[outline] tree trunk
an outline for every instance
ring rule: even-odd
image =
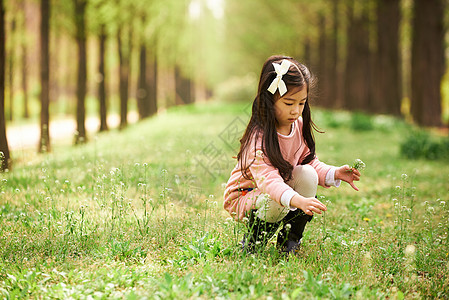
[[[26,42],[24,38],[22,38],[21,45],[22,51],[22,55],[21,59],[22,63],[21,68],[22,66],[21,79],[23,95],[23,116],[26,120],[30,117],[29,112],[29,107],[28,88],[27,55],[28,55],[27,46]],[[23,30],[22,34],[26,36],[26,18],[25,13],[26,9],[25,5],[25,0],[22,0],[21,4],[21,8],[24,15],[23,14],[22,30]]]
[[[143,119],[149,116],[149,94],[146,75],[147,75],[147,71],[146,46],[142,43],[140,47],[139,68],[139,72],[137,92],[137,101],[139,116],[140,119]]]
[[[119,56],[119,85],[120,107],[120,129],[124,129],[127,125],[128,103],[129,80],[130,70],[131,43],[130,32],[127,38],[129,39],[127,47],[126,48],[122,40],[122,31],[119,29],[117,33],[118,48]]]
[[[347,40],[347,51],[345,77],[345,88],[344,107],[349,110],[358,111],[367,110],[370,100],[370,59],[368,19],[365,1],[358,2],[355,4],[351,1],[349,8],[348,6],[349,16],[349,20]],[[355,5],[361,5],[359,13],[354,13]]]
[[[87,63],[86,42],[85,19],[85,10],[87,2],[84,0],[74,0],[75,12],[76,34],[76,39],[78,51],[78,64],[77,93],[76,91],[77,99],[77,110],[76,114],[77,128],[77,132],[75,138],[75,144],[86,143],[85,114],[85,101],[87,86]]]
[[[319,91],[320,97],[319,97],[317,105],[328,108],[330,107],[329,89],[328,82],[329,82],[328,77],[329,62],[328,58],[328,44],[327,46],[328,39],[326,31],[326,23],[324,13],[319,18],[319,42],[318,51],[319,55],[318,60],[318,81]]]
[[[329,85],[330,92],[329,96],[332,97],[330,105],[331,108],[337,108],[341,106],[341,85],[343,81],[341,80],[341,76],[339,76],[338,65],[338,59],[339,55],[338,46],[339,8],[339,0],[332,0],[332,32],[329,43],[330,44],[329,63]]]
[[[412,52],[412,93],[411,110],[414,121],[418,124],[424,126],[441,126],[441,97],[440,90],[443,73],[445,68],[444,63],[444,38],[443,19],[444,5],[442,0],[415,0],[414,5]]]
[[[377,0],[377,49],[376,78],[377,82],[376,87],[376,100],[372,102],[374,112],[379,113],[386,113],[399,116],[401,104],[401,72],[399,50],[399,45],[400,41],[399,36],[400,12],[400,0]]]
[[[192,97],[191,84],[191,80],[184,77],[181,72],[179,66],[175,66],[175,85],[176,95],[175,104],[177,105],[188,104],[193,102]]]
[[[51,151],[50,143],[49,124],[49,105],[50,101],[49,97],[50,91],[50,78],[49,55],[49,27],[51,11],[50,10],[50,0],[41,0],[41,17],[40,36],[41,42],[40,73],[41,89],[40,98],[41,102],[40,129],[40,135],[38,152],[47,152]]]
[[[107,37],[104,24],[101,25],[99,40],[99,71],[100,79],[98,87],[98,91],[100,112],[100,126],[99,131],[108,131],[107,118],[107,107],[106,84],[105,60],[105,46]]]
[[[15,30],[16,32],[16,21],[14,15],[11,21],[10,36],[9,41],[10,39],[10,47],[8,57],[8,74],[9,84],[8,82],[9,88],[9,119],[11,122],[14,118],[14,91],[15,93],[14,84],[14,60],[16,51],[16,47],[15,43],[16,37]]]
[[[23,116],[26,120],[30,117],[29,110],[28,86],[27,71],[27,47],[25,43],[26,42],[23,42],[22,47],[22,72],[21,76],[22,81],[23,101]]]
[[[158,106],[157,105],[157,58],[155,55],[149,67],[147,68],[148,72],[148,89],[149,95],[148,99],[149,103],[149,115],[151,116],[157,113]]]
[[[0,0],[0,153],[0,171],[4,171],[9,168],[10,156],[9,148],[6,135],[5,105],[5,44],[6,40],[5,35],[6,35],[5,24],[5,13],[3,0]]]

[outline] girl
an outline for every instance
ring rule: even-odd
[[[256,245],[264,245],[274,234],[278,227],[282,226],[277,239],[277,244],[281,251],[291,253],[298,251],[306,223],[312,219],[314,213],[326,212],[326,206],[315,198],[318,184],[325,187],[339,186],[341,180],[350,184],[354,189],[358,190],[353,181],[359,180],[360,172],[347,166],[335,167],[327,165],[319,161],[315,153],[315,143],[312,130],[316,130],[316,125],[312,122],[308,98],[313,79],[307,67],[290,57],[280,56],[272,56],[264,63],[260,77],[257,95],[252,106],[252,115],[242,139],[236,167],[232,171],[224,193],[224,208],[238,221],[248,221],[248,233],[244,234],[243,245],[244,249],[250,252],[255,250]]]

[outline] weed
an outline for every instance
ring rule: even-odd
[[[441,160],[449,160],[449,138],[434,138],[428,133],[424,131],[416,131],[416,130],[406,136],[402,142],[400,146],[400,154],[409,159],[418,159]]]
[[[143,209],[143,213],[141,217],[138,217],[138,214],[136,210],[133,206],[131,208],[133,212],[139,231],[142,236],[147,235],[151,229],[150,224],[152,215],[155,209],[152,198],[149,198],[148,191],[147,178],[148,168],[148,164],[144,162],[143,166],[144,170],[144,175],[143,182],[139,182],[138,185],[143,191],[140,199],[142,202]]]
[[[412,181],[407,174],[402,174],[401,177],[402,182],[402,186],[396,186],[394,192],[395,197],[392,199],[394,204],[394,213],[396,218],[395,222],[396,226],[398,241],[398,246],[401,247],[405,244],[409,242],[409,234],[411,230],[410,226],[413,224],[414,214],[415,200],[414,202],[415,196],[414,191],[415,189],[412,185]],[[411,182],[409,186],[409,181]]]
[[[232,253],[231,249],[222,244],[219,238],[214,238],[210,233],[204,235],[197,238],[193,238],[187,246],[181,246],[179,251],[176,255],[176,258],[169,261],[182,268],[186,267],[187,264],[195,264],[202,261],[204,262],[213,260],[219,257],[223,257],[228,256]]]
[[[369,115],[359,112],[357,112],[352,114],[351,121],[351,128],[356,131],[369,131],[374,129],[373,117]]]

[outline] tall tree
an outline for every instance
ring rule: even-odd
[[[77,133],[75,139],[75,144],[86,142],[85,115],[85,100],[87,88],[87,59],[86,42],[87,38],[86,34],[85,15],[87,3],[87,0],[73,0],[74,2],[75,21],[76,31],[76,39],[78,51],[78,67],[77,90],[76,94],[77,96],[77,111],[76,115],[77,125]]]
[[[347,46],[345,78],[345,88],[344,107],[351,110],[367,110],[370,99],[370,59],[371,59],[369,43],[369,21],[366,1],[359,1],[350,0],[348,3],[349,23],[347,31]]]
[[[414,121],[419,125],[428,126],[437,126],[441,125],[441,96],[440,92],[441,82],[444,70],[444,37],[443,20],[444,4],[443,0],[414,0],[413,19],[412,62],[411,70],[412,84],[411,110]]]
[[[193,102],[192,91],[192,83],[190,79],[185,77],[182,73],[178,64],[175,68],[175,83],[176,97],[175,102],[177,105],[184,104],[188,104]]]
[[[328,51],[329,53],[328,41],[329,41],[326,29],[326,18],[324,12],[321,12],[319,18],[319,38],[318,49],[319,57],[317,57],[318,61],[318,71],[320,96],[318,104],[327,107],[331,106],[332,99],[330,99],[330,91],[329,82],[330,84],[329,75],[329,60]]]
[[[23,117],[27,119],[29,116],[29,108],[28,85],[28,77],[27,54],[28,56],[26,37],[27,36],[26,31],[26,4],[25,0],[21,0],[21,10],[23,14],[22,19],[22,29],[23,31],[21,35],[21,66],[22,70],[21,75],[22,90],[23,96]]]
[[[342,82],[341,77],[339,73],[338,63],[339,53],[338,45],[339,23],[339,0],[331,0],[332,10],[331,19],[332,17],[332,32],[329,38],[329,77],[329,83],[330,95],[332,95],[331,107],[336,108],[341,107],[341,90]]]
[[[401,99],[401,71],[399,51],[400,40],[399,35],[400,13],[400,0],[377,0],[377,48],[376,79],[376,99],[372,103],[373,111],[379,113],[387,113],[395,115],[400,115]]]
[[[0,0],[0,153],[0,171],[3,171],[9,168],[10,154],[6,134],[5,106],[5,55],[6,30],[5,29],[5,12],[3,0]]]
[[[142,119],[154,115],[157,111],[157,63],[155,58],[148,59],[148,48],[145,44],[145,42],[141,41],[140,49],[139,66],[138,88],[137,95],[137,101],[139,113],[139,117]]]
[[[13,12],[10,29],[10,39],[9,37],[10,44],[8,56],[8,63],[9,95],[9,120],[12,121],[14,117],[14,96],[15,92],[14,83],[14,68],[16,48],[16,17]]]
[[[149,89],[147,79],[147,48],[142,38],[140,41],[139,70],[138,82],[137,91],[137,103],[139,115],[139,119],[144,119],[150,115],[149,106]]]
[[[157,57],[155,53],[152,57],[153,57],[149,62],[149,67],[147,67],[147,71],[148,75],[147,76],[149,93],[148,97],[149,107],[149,114],[150,116],[156,114],[158,109],[157,98],[157,84],[158,86],[157,77],[158,72]]]
[[[107,90],[109,76],[108,76],[106,60],[107,44],[108,38],[112,30],[110,29],[114,22],[115,17],[114,14],[114,7],[118,4],[111,1],[103,0],[89,0],[89,5],[90,9],[87,10],[86,18],[90,20],[89,27],[98,40],[98,73],[97,77],[98,84],[97,89],[98,95],[99,113],[100,123],[99,132],[109,130],[107,122],[108,102],[108,88]]]
[[[51,14],[50,0],[41,0],[41,14],[40,37],[40,47],[41,51],[40,60],[40,72],[41,90],[40,97],[41,103],[40,126],[39,152],[48,152],[51,150],[50,145],[49,122],[50,114],[49,116],[50,92],[50,78],[49,55],[49,26]]]
[[[119,56],[119,85],[120,107],[120,128],[122,129],[126,127],[128,122],[127,119],[128,109],[129,89],[129,85],[131,69],[130,62],[131,58],[132,46],[132,28],[129,23],[125,28],[125,32],[119,27],[117,34],[117,45]]]
[[[107,119],[107,106],[106,83],[105,60],[105,48],[107,38],[105,24],[100,24],[99,43],[99,70],[98,68],[100,79],[98,85],[98,92],[100,112],[100,126],[99,131],[104,131],[108,130]]]
[[[165,14],[160,12],[161,7],[166,7],[166,2],[162,6],[154,1],[151,5],[143,2],[135,2],[134,8],[136,12],[140,17],[136,23],[136,37],[138,37],[139,49],[139,67],[137,83],[137,102],[140,119],[151,116],[157,112],[157,79],[156,46],[157,34],[161,27],[161,24],[167,22],[166,18],[160,16]]]

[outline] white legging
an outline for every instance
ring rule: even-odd
[[[310,165],[299,165],[294,168],[292,172],[292,179],[286,183],[293,188],[297,193],[304,197],[315,197],[317,191],[318,181],[318,175],[314,168]],[[272,223],[280,221],[287,215],[290,210],[290,208],[281,205],[267,195],[262,193],[257,197],[256,204],[256,216],[261,219],[267,222]]]

